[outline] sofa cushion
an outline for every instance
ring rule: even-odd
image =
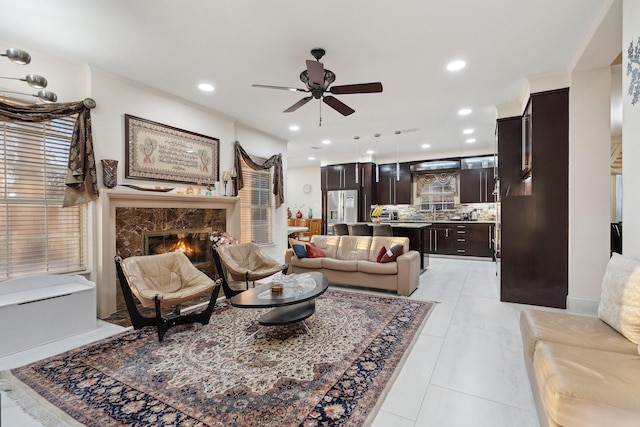
[[[539,310],[523,310],[520,316],[520,326],[525,354],[532,359],[537,342],[542,340],[601,350],[632,354],[636,353],[636,346],[631,342],[597,317],[572,314],[560,312],[551,312]]]
[[[537,344],[534,356],[534,372],[539,389],[538,392],[548,417],[561,426],[603,426],[607,425],[626,426],[640,426],[640,394],[637,389],[640,382],[640,356],[590,349],[550,342],[541,341]]]
[[[401,245],[395,245],[386,251],[386,252],[383,256],[380,261],[380,263],[386,263],[395,261],[397,257],[403,254],[403,246]]]
[[[399,244],[403,246],[403,253],[409,252],[409,238],[405,237],[395,236],[396,237],[388,236],[375,236],[371,238],[370,252],[369,257],[369,261],[374,262],[376,261],[376,257],[379,251],[383,246],[387,249]]]
[[[379,263],[386,252],[387,250],[385,246],[382,246],[378,252],[376,256],[376,262]]]
[[[601,298],[598,308],[598,317],[636,344],[640,343],[640,261],[614,253],[607,265],[602,283]]]
[[[368,261],[357,261],[357,267],[359,272],[374,274],[387,275],[392,275],[397,274],[398,270],[398,266],[397,262],[380,263]]]
[[[365,260],[369,259],[369,250],[372,238],[369,236],[341,236],[339,245],[336,256],[337,260]]]
[[[323,258],[302,258],[292,257],[290,261],[291,265],[304,268],[311,269],[316,269],[318,270],[322,268],[322,262]]]
[[[332,258],[336,258],[337,249],[340,241],[341,236],[315,235],[311,236],[311,243],[315,246],[323,250],[326,257]]]
[[[312,244],[306,244],[305,247],[307,254],[308,258],[320,258],[325,256],[325,255],[322,249],[317,247]]]
[[[306,245],[294,244],[292,247],[297,258],[306,258],[307,256],[307,252],[305,246]]]
[[[322,267],[328,269],[333,270],[354,272],[357,271],[357,263],[353,260],[344,260],[325,257],[326,258],[320,258],[322,261]]]

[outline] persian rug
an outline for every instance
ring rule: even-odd
[[[220,300],[208,325],[185,325],[170,329],[162,343],[158,342],[155,329],[150,327],[137,331],[129,331],[84,347],[25,366],[1,373],[0,386],[27,411],[46,425],[131,426],[360,426],[370,423],[433,307],[433,303],[402,298],[330,289],[316,300],[316,314],[306,320],[310,335],[301,324],[266,328],[255,321],[264,310],[234,308]]]

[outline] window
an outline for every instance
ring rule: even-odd
[[[0,121],[0,280],[35,274],[56,274],[82,271],[86,269],[86,205],[62,209],[69,150],[75,116],[39,123],[17,123]]]
[[[273,236],[275,209],[275,197],[273,194],[272,177],[273,169],[256,171],[250,168],[242,161],[242,170],[244,182],[244,188],[239,192],[241,207],[241,242],[254,242],[260,245],[273,243]],[[264,159],[252,157],[255,162],[260,164],[264,163]]]
[[[428,174],[420,176],[418,180],[418,191],[420,198],[420,211],[426,211],[440,210],[442,211],[455,209],[455,197],[457,185],[457,173],[441,173],[439,174]]]

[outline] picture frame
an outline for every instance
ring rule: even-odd
[[[174,182],[186,184],[203,184],[212,183],[219,180],[219,152],[220,148],[219,139],[125,114],[125,178]]]

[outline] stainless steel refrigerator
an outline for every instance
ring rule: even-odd
[[[358,222],[358,190],[335,190],[327,192],[327,234],[333,234],[333,229],[332,224],[337,223],[345,223],[350,224]]]

